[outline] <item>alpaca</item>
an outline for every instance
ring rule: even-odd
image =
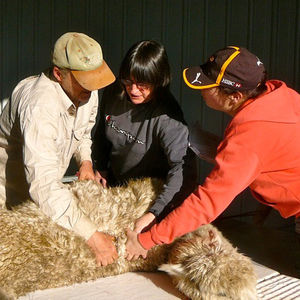
[[[159,270],[167,272],[171,276],[176,287],[187,296],[192,299],[218,300],[219,299],[234,299],[238,300],[243,299],[256,299],[256,288],[255,284],[257,279],[253,271],[250,259],[240,254],[222,234],[219,230],[212,225],[208,224],[201,227],[195,231],[185,235],[174,242],[168,256],[168,263],[160,266]]]
[[[12,210],[0,209],[0,289],[7,294],[7,299],[20,296],[35,290],[65,286],[102,277],[114,275],[132,271],[155,271],[160,266],[174,277],[177,287],[185,294],[193,299],[215,299],[214,295],[219,295],[232,299],[254,299],[256,281],[250,260],[239,254],[223,236],[211,225],[203,226],[196,231],[178,239],[172,244],[153,247],[148,253],[147,259],[140,259],[130,262],[125,259],[126,228],[133,228],[135,219],[143,215],[154,201],[163,183],[156,179],[145,178],[138,180],[129,180],[128,185],[106,189],[93,181],[77,181],[69,186],[80,209],[98,226],[98,230],[115,236],[119,257],[113,264],[103,267],[97,267],[92,253],[82,238],[56,224],[43,214],[35,204],[29,201],[16,207]],[[218,255],[216,247],[223,258],[217,261]],[[205,248],[213,248],[205,253]],[[233,277],[227,278],[229,271]],[[251,297],[242,297],[251,293]],[[208,241],[203,237],[208,234]]]

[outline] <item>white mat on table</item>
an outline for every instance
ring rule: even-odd
[[[110,277],[102,278],[85,283],[77,284],[67,287],[58,288],[32,292],[24,296],[19,298],[19,300],[82,300],[86,299],[91,300],[128,300],[146,300],[150,299],[171,300],[186,299],[173,285],[169,276],[162,272],[148,273],[141,272],[137,273],[132,272]]]
[[[50,300],[54,299],[65,300],[80,300],[84,299],[93,300],[99,299],[104,300],[141,300],[139,299],[148,300],[156,299],[163,300],[171,300],[186,299],[186,297],[179,292],[172,283],[170,277],[164,273],[160,272],[152,273],[147,273],[143,272],[137,273],[132,272],[115,276],[103,278],[90,282],[72,285],[72,286],[33,292],[19,298],[19,300]],[[257,291],[259,299],[264,300],[293,300],[300,299],[300,280],[296,278],[291,277],[280,274],[276,271],[254,262],[255,271],[258,277]]]

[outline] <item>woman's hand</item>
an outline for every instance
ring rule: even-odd
[[[95,180],[95,175],[93,170],[93,166],[91,161],[86,160],[84,161],[83,161],[77,174],[78,178],[78,180]]]
[[[134,231],[137,233],[139,233],[146,227],[152,224],[155,219],[155,215],[149,212],[150,213],[147,213],[138,219],[136,220],[135,225]]]
[[[148,251],[142,247],[138,240],[138,235],[136,232],[129,229],[127,229],[127,233],[126,252],[126,259],[130,261],[131,259],[135,260],[139,258],[139,256],[141,256],[145,259],[147,257],[147,253]]]
[[[96,170],[95,175],[95,181],[101,184],[102,184],[102,185],[105,189],[107,186],[107,171],[101,171],[101,174],[100,172]]]

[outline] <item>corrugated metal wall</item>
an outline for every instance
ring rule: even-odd
[[[102,45],[105,58],[116,74],[120,61],[131,44],[142,39],[154,39],[163,43],[166,47],[169,57],[173,74],[172,90],[181,104],[189,125],[198,120],[204,128],[221,136],[229,118],[221,113],[212,110],[203,105],[199,92],[187,88],[182,82],[181,73],[185,67],[203,62],[213,51],[226,45],[237,45],[247,47],[261,58],[269,71],[270,77],[282,79],[295,89],[300,90],[300,0],[295,0],[0,0],[0,24],[1,28],[0,47],[0,99],[8,98],[12,89],[19,80],[29,75],[38,73],[49,65],[50,51],[55,40],[63,33],[69,31],[84,32],[98,40]],[[202,162],[200,168],[202,180],[211,167]]]

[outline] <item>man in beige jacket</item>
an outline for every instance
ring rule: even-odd
[[[91,159],[91,130],[95,123],[98,104],[98,95],[97,90],[106,86],[114,81],[115,77],[103,59],[101,47],[95,40],[84,34],[80,33],[69,32],[61,36],[55,43],[52,59],[53,66],[46,72],[25,79],[18,83],[11,96],[0,118],[0,207],[10,207],[30,198],[37,204],[44,213],[61,226],[73,231],[83,237],[96,255],[96,260],[99,265],[106,265],[113,262],[118,256],[111,236],[97,231],[96,225],[77,207],[71,194],[61,181],[74,154],[79,166],[79,179],[95,179]]]

